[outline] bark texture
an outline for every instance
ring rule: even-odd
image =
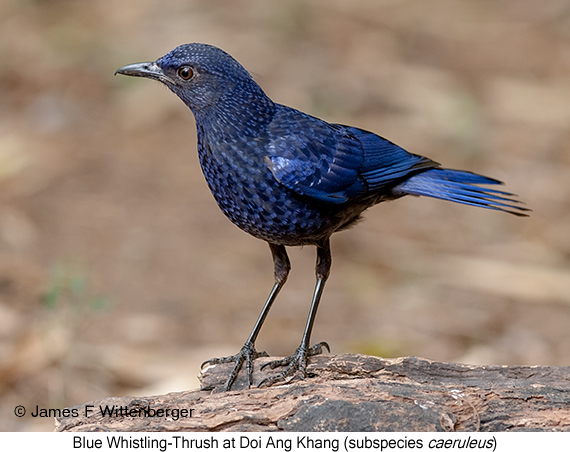
[[[340,355],[323,355],[312,357],[308,370],[309,378],[267,388],[246,389],[245,370],[241,371],[233,391],[227,393],[219,391],[231,369],[231,364],[209,366],[199,375],[203,389],[148,397],[112,397],[69,408],[78,414],[56,418],[56,431],[347,431],[570,431],[570,367],[522,366],[479,366],[444,363],[413,357],[390,359],[351,354]],[[259,370],[263,363],[276,358],[261,358],[255,361],[254,385],[278,370]],[[112,415],[108,413],[111,407],[117,407]]]

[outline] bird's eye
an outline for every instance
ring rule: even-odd
[[[177,71],[178,76],[184,80],[189,80],[193,77],[194,73],[191,67],[187,66],[181,66]]]

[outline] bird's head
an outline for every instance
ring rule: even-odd
[[[218,48],[207,44],[194,43],[179,46],[154,62],[135,63],[119,68],[115,73],[131,76],[144,77],[160,81],[176,94],[196,114],[216,106],[222,101],[226,104],[235,104],[262,99],[267,99],[263,92],[244,67],[239,64],[232,56]]]

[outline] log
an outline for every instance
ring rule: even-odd
[[[221,431],[304,431],[309,432],[436,431],[570,431],[570,367],[524,366],[478,366],[437,362],[414,357],[391,359],[352,354],[314,356],[308,367],[308,378],[270,387],[246,389],[245,371],[241,371],[233,391],[227,392],[220,391],[233,365],[223,364],[207,367],[200,373],[201,389],[197,390],[146,397],[111,397],[70,408],[56,419],[56,431],[88,432],[93,431],[164,431],[171,432],[194,431],[208,432]],[[259,370],[262,364],[273,358],[261,358],[255,361],[254,384],[279,370]]]

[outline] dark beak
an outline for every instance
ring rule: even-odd
[[[174,84],[173,80],[166,76],[160,67],[154,62],[144,62],[142,63],[137,63],[124,66],[116,70],[115,75],[118,74],[137,77],[144,77],[160,81],[167,84]]]

